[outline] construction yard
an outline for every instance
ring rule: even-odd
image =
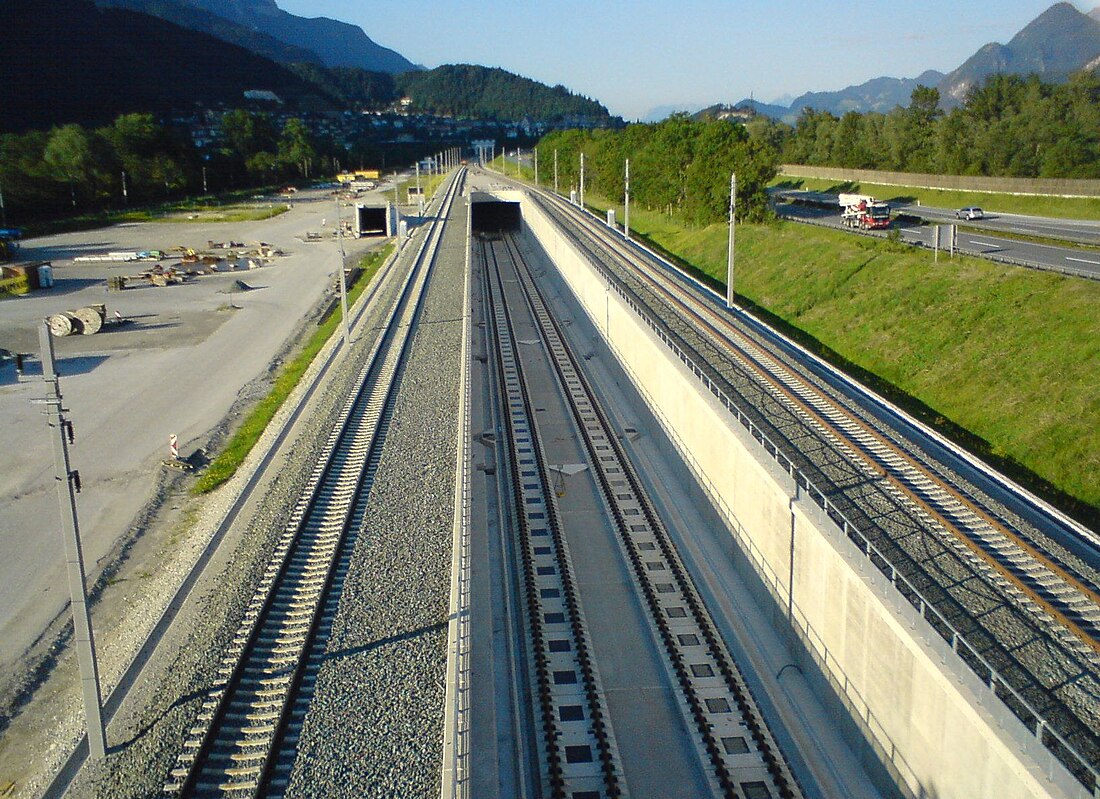
[[[68,596],[50,439],[41,405],[33,402],[44,395],[38,358],[39,330],[46,318],[69,315],[77,328],[54,340],[65,404],[75,429],[71,467],[80,471],[83,491],[77,503],[87,571],[92,581],[135,538],[165,481],[162,460],[169,456],[169,435],[177,435],[180,458],[194,456],[225,431],[248,403],[265,392],[273,368],[300,333],[315,326],[315,311],[329,302],[339,261],[335,230],[336,206],[329,190],[299,192],[290,210],[268,219],[223,223],[196,220],[191,224],[128,223],[102,229],[24,240],[19,257],[27,261],[52,263],[53,286],[0,300],[0,609],[0,679],[8,680],[44,650],[63,624]],[[381,241],[376,239],[344,240],[349,260]],[[0,718],[13,693],[11,684],[0,685]],[[102,307],[98,324],[75,312]],[[15,353],[29,354],[19,372]]]

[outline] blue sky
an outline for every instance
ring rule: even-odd
[[[516,0],[277,0],[279,7],[302,16],[326,16],[357,24],[374,40],[429,68],[446,63],[473,63],[496,66],[551,84],[559,83],[604,103],[612,112],[628,119],[644,117],[651,108],[668,105],[704,106],[717,102],[735,102],[751,94],[762,102],[807,91],[834,90],[879,76],[914,77],[928,68],[948,72],[989,41],[1007,42],[1015,33],[1052,4],[1051,0],[925,0],[918,2],[811,0],[633,0],[546,1]],[[1100,4],[1100,0],[1082,0],[1073,4],[1084,12]]]

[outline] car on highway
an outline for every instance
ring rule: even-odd
[[[958,210],[955,213],[956,218],[968,220],[982,219],[985,215],[981,207],[966,207]]]

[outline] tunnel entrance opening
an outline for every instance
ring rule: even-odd
[[[475,233],[488,233],[519,232],[521,228],[521,211],[519,202],[511,202],[496,200],[475,200],[471,206],[471,230]]]
[[[388,227],[388,213],[386,207],[371,207],[363,205],[356,205],[356,218],[355,233],[357,237],[370,236],[384,236],[389,234]]]

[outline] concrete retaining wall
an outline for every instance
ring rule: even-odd
[[[789,608],[792,629],[804,648],[804,667],[817,669],[820,681],[831,686],[859,736],[853,747],[873,756],[893,776],[903,795],[944,799],[1022,799],[1041,796],[1085,796],[1084,790],[963,663],[819,507],[796,492],[794,479],[771,457],[694,374],[601,277],[538,209],[524,202],[524,222],[558,266],[575,295],[678,448],[683,459],[729,524],[730,532],[782,614]]]
[[[1025,195],[1069,197],[1100,197],[1100,180],[1076,179],[1040,179],[993,177],[936,175],[784,164],[780,166],[780,174],[784,176],[832,180],[840,182],[861,182],[892,186]]]

